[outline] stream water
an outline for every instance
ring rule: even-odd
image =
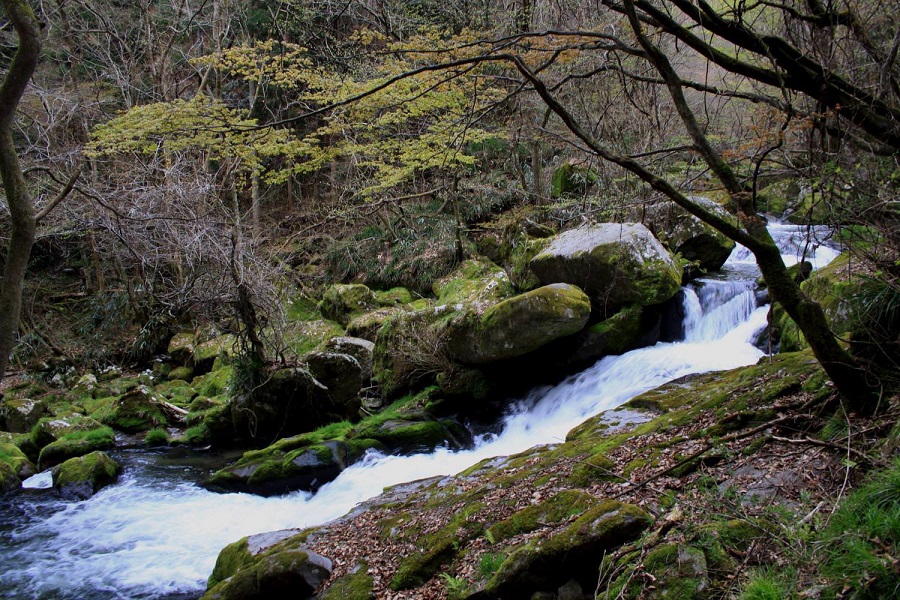
[[[606,358],[557,385],[536,389],[512,405],[498,434],[478,437],[473,449],[454,452],[442,448],[433,453],[401,457],[371,454],[313,495],[300,492],[270,499],[244,494],[214,494],[195,485],[211,473],[211,466],[192,453],[141,450],[113,452],[113,456],[126,467],[120,481],[81,503],[61,502],[49,488],[49,473],[39,474],[27,481],[23,493],[4,498],[0,510],[0,598],[78,599],[195,598],[201,594],[221,547],[252,533],[320,524],[346,514],[355,504],[379,494],[384,487],[431,476],[456,473],[483,459],[520,452],[535,445],[562,441],[569,430],[590,416],[615,407],[638,394],[685,375],[754,364],[763,354],[753,343],[766,325],[767,306],[757,306],[755,281],[759,274],[748,251],[738,246],[720,274],[699,280],[684,290],[685,339]],[[802,257],[821,268],[838,254],[827,245],[809,245],[810,234],[822,233],[776,223],[769,226],[790,265]]]

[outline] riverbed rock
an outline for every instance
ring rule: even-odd
[[[610,316],[623,306],[635,304],[643,306],[661,303],[675,295],[680,288],[683,273],[670,254],[645,226],[633,223],[607,223],[570,230],[552,238],[550,245],[530,261],[530,267],[543,284],[566,283],[578,286],[590,296],[595,310],[601,318]]]
[[[329,339],[325,344],[326,351],[349,355],[354,358],[358,362],[361,369],[361,375],[364,382],[368,381],[372,378],[373,367],[374,343],[366,339],[355,337],[340,336]]]
[[[47,407],[43,401],[26,398],[19,398],[12,396],[4,396],[0,401],[0,430],[16,433],[27,433],[37,424],[38,420],[47,413]]]
[[[521,546],[510,554],[485,586],[486,598],[516,598],[527,597],[537,590],[555,590],[570,579],[586,572],[595,573],[604,552],[636,539],[651,523],[651,517],[639,507],[607,499],[584,513],[562,531],[543,541],[534,541]]]
[[[267,600],[275,598],[311,598],[316,589],[331,576],[333,564],[327,557],[317,554],[298,544],[292,536],[297,535],[296,529],[283,532],[275,532],[248,537],[228,546],[220,552],[203,600]]]
[[[552,284],[506,299],[491,306],[476,320],[460,320],[449,325],[447,347],[452,359],[471,364],[487,363],[527,354],[556,339],[576,333],[584,327],[590,317],[591,303],[587,295],[575,286],[567,284]]]
[[[117,430],[127,433],[137,433],[164,426],[168,423],[167,418],[161,407],[161,403],[166,399],[145,385],[141,385],[117,398],[106,410],[96,413],[103,423]]]
[[[365,422],[354,432],[358,438],[375,440],[392,451],[405,454],[419,452],[429,452],[441,445],[456,449],[464,447],[471,441],[471,436],[463,426],[451,419],[434,419],[430,414],[422,413],[407,413],[401,418],[393,418],[369,424]]]
[[[78,432],[86,432],[102,428],[103,424],[96,419],[77,413],[68,413],[54,417],[43,417],[31,430],[30,438],[36,449],[40,450],[47,445],[60,439],[66,435]]]
[[[377,308],[379,306],[377,298],[370,288],[362,284],[335,284],[328,288],[323,295],[319,308],[323,317],[337,322],[346,327],[352,317]]]
[[[20,479],[26,479],[37,472],[34,465],[23,451],[13,443],[0,440],[0,461],[9,465]]]
[[[333,480],[348,466],[358,460],[368,448],[385,448],[373,440],[354,440],[347,442],[336,440],[328,440],[313,444],[302,436],[277,441],[266,449],[248,452],[237,462],[216,472],[204,485],[213,491],[246,492],[264,496],[280,495],[298,490],[314,492],[323,485]]]
[[[229,362],[234,355],[236,340],[235,336],[230,334],[225,334],[195,345],[193,353],[193,366],[195,374],[199,375],[204,374],[223,366]]]
[[[305,368],[292,367],[274,370],[268,373],[253,394],[242,394],[233,396],[230,401],[231,413],[235,431],[240,437],[258,440],[269,441],[278,436],[290,436],[309,431],[329,422],[342,420],[344,417],[331,400],[328,388],[320,382]]]
[[[67,500],[84,500],[89,498],[104,487],[115,482],[121,470],[120,465],[103,452],[97,451],[82,457],[72,458],[53,468],[52,473],[53,486],[62,497]]]
[[[348,418],[354,416],[359,408],[358,398],[364,382],[362,367],[356,359],[348,354],[333,352],[312,352],[305,357],[309,370],[313,377],[327,388],[327,392],[334,405],[335,412]]]
[[[735,242],[672,202],[656,202],[641,208],[640,220],[671,253],[679,253],[687,261],[695,262],[701,270],[708,272],[719,270],[735,246]],[[694,195],[691,200],[716,216],[736,226],[737,219],[721,205],[709,199]]]
[[[113,430],[109,427],[104,426],[92,430],[71,432],[45,446],[41,449],[38,461],[38,469],[42,471],[73,458],[85,455],[98,450],[105,450],[115,446],[115,436]]]
[[[191,332],[181,332],[175,334],[170,340],[167,349],[167,353],[177,364],[185,366],[192,367],[195,344],[195,335]]]

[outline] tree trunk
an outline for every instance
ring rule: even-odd
[[[34,206],[26,185],[16,152],[12,131],[14,118],[19,102],[36,67],[41,49],[40,28],[32,10],[24,0],[2,0],[2,4],[18,35],[19,45],[0,89],[0,173],[11,218],[11,227],[6,259],[0,283],[0,383],[4,375],[16,340],[21,311],[23,283],[34,239],[36,223]]]

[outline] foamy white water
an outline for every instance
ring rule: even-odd
[[[686,290],[684,299],[686,339],[607,358],[554,387],[537,389],[513,406],[498,435],[481,437],[472,450],[453,452],[446,449],[405,457],[372,455],[348,469],[316,494],[298,493],[269,499],[243,494],[216,495],[187,482],[202,477],[201,470],[158,464],[153,454],[119,454],[127,467],[121,481],[84,502],[70,504],[55,500],[51,492],[36,490],[14,497],[0,519],[0,594],[5,598],[152,598],[200,595],[220,548],[248,534],[320,524],[343,515],[358,503],[379,494],[384,487],[426,477],[456,473],[485,458],[516,453],[537,445],[562,441],[569,430],[591,416],[618,406],[636,395],[684,375],[755,364],[763,353],[752,344],[766,324],[767,307],[756,307],[754,281],[757,274],[749,265],[744,249],[738,247],[729,260],[730,278],[706,278]],[[821,245],[812,255],[796,249],[796,226],[775,225],[772,232],[785,247],[786,261],[811,260],[819,266],[827,263],[820,253],[833,258],[837,253]],[[33,481],[35,488],[45,485],[46,475]]]

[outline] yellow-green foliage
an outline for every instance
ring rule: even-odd
[[[116,118],[95,128],[87,152],[93,156],[124,154],[154,155],[193,150],[204,154],[207,158],[233,161],[240,171],[258,173],[263,171],[266,160],[273,157],[289,158],[292,166],[288,169],[269,171],[266,176],[267,181],[274,183],[283,181],[294,172],[301,171],[304,157],[309,157],[312,150],[311,142],[298,139],[286,130],[270,128],[256,129],[257,120],[245,118],[240,111],[230,108],[221,101],[200,94],[191,99],[157,103],[135,107]]]
[[[244,82],[254,89],[264,86],[287,94],[311,110],[332,104],[333,108],[318,115],[318,128],[300,139],[289,128],[263,127],[246,113],[200,93],[193,98],[135,107],[93,131],[89,151],[93,155],[154,154],[191,150],[208,159],[229,160],[242,173],[264,174],[268,182],[283,182],[292,174],[312,172],[346,158],[368,179],[358,193],[367,198],[410,180],[415,174],[434,169],[449,170],[473,165],[476,159],[464,149],[488,137],[497,137],[473,123],[469,116],[501,99],[503,93],[480,76],[480,67],[452,74],[425,71],[413,76],[403,75],[433,60],[434,55],[410,50],[444,45],[442,32],[431,30],[409,39],[402,46],[370,31],[357,32],[352,42],[359,46],[359,63],[347,72],[333,72],[313,63],[303,46],[272,41],[239,46],[194,61],[201,68],[214,69],[236,82]],[[442,59],[450,60],[477,52],[477,48],[459,49],[455,38]],[[273,158],[281,159],[273,169]]]

